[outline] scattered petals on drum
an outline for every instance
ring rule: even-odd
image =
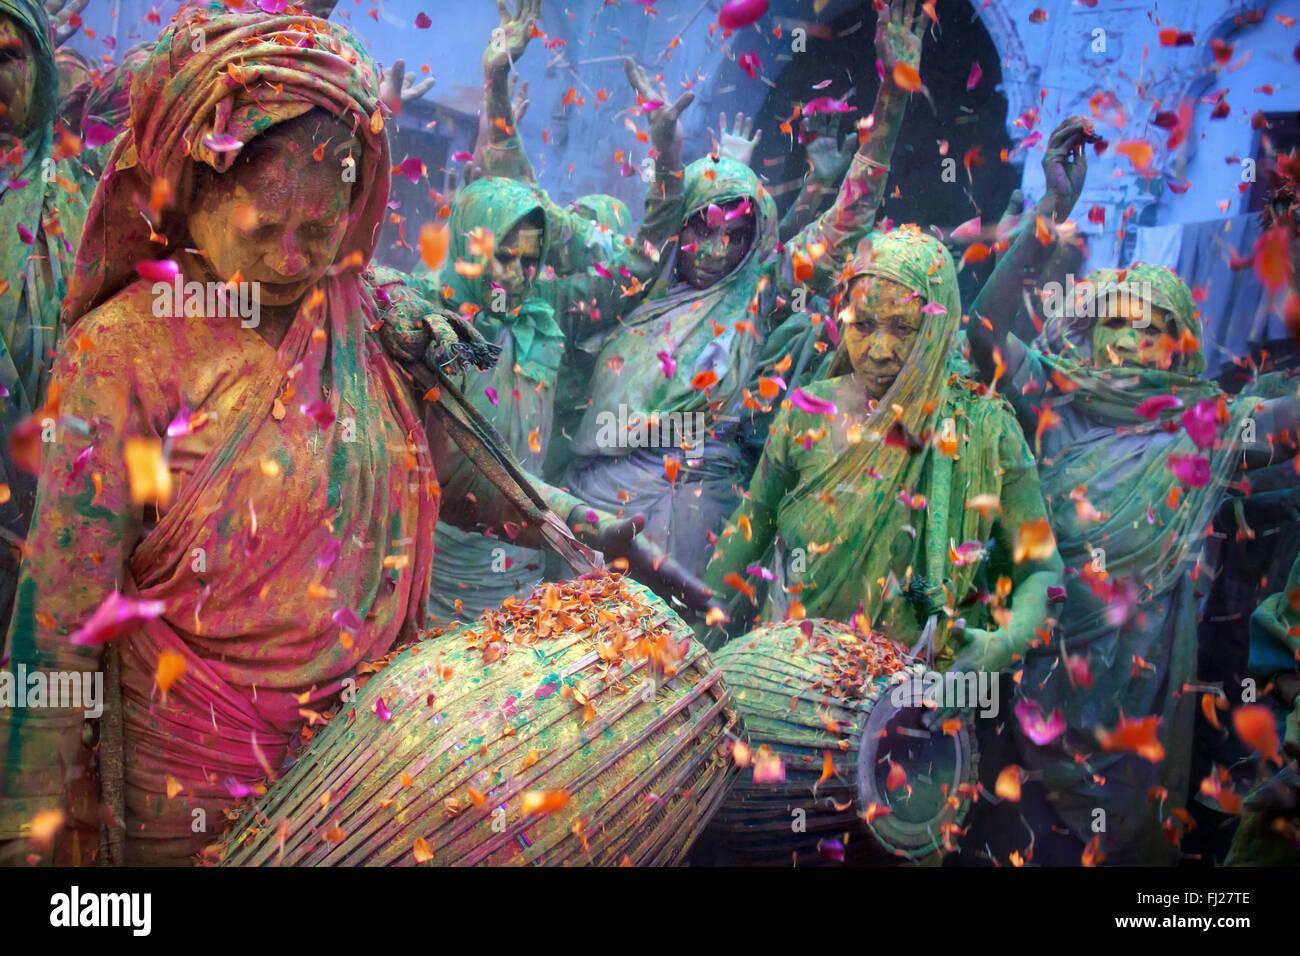
[[[743,734],[720,669],[675,612],[647,589],[616,574],[599,573],[573,581],[540,585],[526,601],[511,599],[473,624],[432,632],[358,672],[369,679],[308,743],[295,764],[227,834],[224,863],[228,865],[670,865],[681,861],[722,800],[738,772],[729,743]]]

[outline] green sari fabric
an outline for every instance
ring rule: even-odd
[[[507,328],[513,343],[514,360],[528,378],[552,387],[563,354],[564,334],[556,320],[554,306],[533,295],[512,312],[492,311],[492,288],[484,275],[466,276],[456,270],[457,263],[471,266],[481,264],[482,257],[470,253],[470,233],[477,228],[488,231],[498,243],[524,219],[534,213],[543,213],[542,204],[534,189],[516,180],[496,178],[479,179],[458,193],[451,211],[449,253],[438,279],[445,298],[447,289],[453,294],[446,301],[463,312],[466,305],[478,306],[479,311],[472,317],[475,328],[489,341],[496,341]],[[546,259],[549,237],[543,233],[541,261]]]
[[[604,448],[598,439],[600,412],[626,405],[629,420],[654,414],[701,412],[709,406],[728,409],[739,399],[760,344],[756,336],[735,328],[738,322],[767,314],[760,305],[755,315],[750,305],[766,291],[760,280],[769,273],[776,250],[778,218],[775,202],[748,167],[732,159],[713,160],[707,157],[691,164],[685,171],[682,222],[711,205],[749,199],[756,219],[756,236],[750,252],[737,268],[710,288],[699,290],[676,281],[676,248],[641,304],[602,347],[589,393],[597,399],[584,416],[574,445],[580,455],[619,455],[621,450]],[[719,381],[706,393],[692,384],[697,374],[711,370]],[[669,378],[656,353],[667,352],[676,364]]]
[[[1300,595],[1300,559],[1297,559],[1282,590],[1265,598],[1250,618],[1251,642],[1250,670],[1265,677],[1280,671],[1300,669],[1300,608],[1292,599],[1292,595]],[[1296,732],[1293,716],[1289,733],[1294,736]]]
[[[1297,559],[1281,592],[1266,597],[1250,619],[1251,643],[1250,672],[1265,681],[1277,672],[1300,670],[1300,602],[1293,603],[1291,595],[1300,593],[1300,559]],[[1300,848],[1272,829],[1273,815],[1260,810],[1248,810],[1243,813],[1225,864],[1231,866],[1300,866]],[[1286,741],[1300,745],[1300,698],[1285,715],[1283,735]],[[1277,717],[1281,717],[1279,705],[1269,702]]]
[[[947,362],[961,322],[959,291],[952,257],[940,242],[911,225],[872,234],[851,263],[850,280],[869,274],[898,282],[943,312],[928,315],[898,376],[869,419],[851,422],[841,409],[833,419],[789,405],[778,414],[750,490],[751,499],[740,506],[706,576],[706,583],[724,597],[737,594],[727,579],[734,573],[745,579],[758,539],[776,533],[776,579],[763,618],[783,617],[782,593],[795,590],[808,616],[850,621],[860,612],[895,639],[911,644],[930,615],[955,610],[1004,555],[990,562],[955,559],[950,545],[999,537],[992,511],[965,507],[975,496],[1003,497],[1011,483],[1032,486],[1025,521],[1043,516],[1033,462],[1009,408],[1002,399],[979,397],[974,384],[951,373]],[[850,374],[806,385],[804,394],[833,403],[855,393]],[[934,439],[943,432],[957,437],[956,457],[944,455]],[[900,429],[920,445],[910,449],[884,437]],[[946,627],[936,637],[942,663],[949,661]],[[982,603],[961,611],[977,627]],[[754,541],[743,532],[742,516],[752,524]],[[744,610],[744,597],[733,602],[732,610]],[[847,365],[847,355],[839,353],[836,366]]]
[[[476,265],[484,260],[470,251],[472,230],[489,231],[498,243],[521,221],[544,208],[533,186],[513,179],[482,178],[460,191],[452,206],[448,257],[434,284],[422,283],[424,294],[468,314],[477,332],[503,349],[495,366],[485,373],[469,373],[463,384],[467,401],[494,426],[514,456],[530,474],[540,474],[552,427],[554,394],[566,340],[552,303],[540,294],[536,280],[523,304],[512,312],[501,313],[491,310],[492,286],[483,276],[464,276],[456,270],[457,263]],[[436,555],[429,607],[437,620],[476,618],[485,608],[498,606],[508,596],[528,593],[541,576],[542,553],[440,521],[435,534]],[[545,261],[551,244],[548,231],[543,229],[541,261]]]
[[[1050,351],[1029,350],[1014,380],[1004,386],[1028,435],[1040,426],[1040,411],[1050,405],[1056,422],[1038,435],[1040,475],[1060,553],[1067,568],[1067,598],[1056,642],[1029,653],[1018,693],[1047,717],[1060,710],[1067,732],[1044,746],[1022,739],[1025,765],[1042,772],[1052,805],[1082,841],[1095,837],[1096,810],[1106,811],[1100,849],[1115,864],[1173,862],[1175,851],[1163,836],[1163,820],[1184,802],[1188,782],[1195,696],[1183,687],[1195,679],[1198,601],[1193,580],[1206,534],[1240,458],[1240,419],[1252,397],[1229,402],[1231,425],[1217,427],[1214,447],[1200,451],[1179,419],[1201,400],[1217,402],[1222,394],[1215,384],[1195,376],[1206,367],[1200,348],[1184,353],[1172,369],[1098,368],[1091,365],[1091,316],[1046,329],[1038,344]],[[1122,278],[1113,271],[1096,276],[1098,294],[1122,285],[1168,311],[1178,331],[1200,332],[1195,307],[1188,288],[1169,269],[1136,265]],[[1132,752],[1105,752],[1098,743],[1097,730],[1114,731],[1122,717],[1133,721],[1155,716],[1164,757],[1154,762]],[[1178,456],[1201,456],[1208,466],[1209,480],[1199,487],[1184,486],[1170,467]],[[1092,684],[1080,687],[1061,662],[1067,655],[1087,663]],[[1138,413],[1143,401],[1174,396],[1178,405]],[[1165,800],[1149,800],[1154,788]]]
[[[0,527],[20,540],[27,534],[35,498],[36,477],[18,468],[11,455],[10,438],[14,428],[32,415],[43,402],[52,364],[48,357],[56,350],[61,333],[60,311],[95,183],[92,177],[84,173],[76,157],[55,158],[58,77],[48,18],[40,0],[0,0],[0,10],[30,34],[37,62],[34,89],[33,127],[23,138],[18,166],[0,166],[0,482],[9,486],[11,500],[0,505]],[[0,542],[0,627],[7,625],[17,576],[17,559],[8,545]]]

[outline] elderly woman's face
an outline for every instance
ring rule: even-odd
[[[539,218],[521,220],[499,243],[494,245],[493,255],[486,257],[484,276],[489,299],[485,305],[492,307],[497,288],[501,290],[500,300],[505,309],[491,311],[509,312],[520,306],[527,297],[540,266],[543,221]]]
[[[726,219],[727,214],[732,213],[747,200],[736,200],[719,205],[725,217],[720,223],[709,226],[706,209],[692,215],[681,230],[679,245],[678,270],[681,279],[694,288],[702,290],[710,287],[735,270],[745,258],[753,244],[756,230],[756,221],[752,210]]]
[[[1092,349],[1094,365],[1099,368],[1119,367],[1124,365],[1169,369],[1173,361],[1173,349],[1169,346],[1177,337],[1177,330],[1167,310],[1147,305],[1135,297],[1116,296],[1112,302],[1099,301],[1099,315],[1093,328]],[[1162,347],[1162,336],[1166,344]]]
[[[870,398],[880,400],[893,384],[915,344],[923,322],[922,300],[903,285],[888,279],[870,275],[860,277],[850,286],[849,301],[841,311],[842,336],[856,376]]]
[[[258,283],[261,304],[277,308],[296,304],[326,273],[337,258],[346,229],[352,185],[344,180],[331,143],[323,160],[315,160],[311,150],[300,144],[287,143],[285,148],[260,161],[236,167],[216,180],[189,216],[190,235],[221,281],[239,280]]]
[[[35,102],[36,66],[35,47],[27,31],[8,15],[0,14],[0,111],[0,134],[22,137],[28,131],[32,118],[31,113]]]

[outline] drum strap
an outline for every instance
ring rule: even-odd
[[[932,663],[936,650],[935,638],[939,615],[937,608],[942,606],[942,596],[946,580],[946,566],[948,538],[948,519],[951,503],[952,459],[932,447],[931,454],[931,478],[929,489],[926,534],[925,574],[930,613],[922,634],[912,649],[913,656],[924,660],[928,664]]]

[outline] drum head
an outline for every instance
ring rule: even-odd
[[[959,726],[955,734],[928,730],[922,719],[933,711],[922,706],[924,684],[921,676],[913,675],[883,693],[867,716],[860,743],[858,769],[860,812],[866,813],[873,804],[889,812],[878,815],[867,825],[877,840],[894,853],[914,860],[942,850],[945,824],[960,824],[971,802],[958,788],[977,783],[977,762],[972,750],[973,726],[970,716],[958,714]],[[948,797],[957,797],[956,809]]]

